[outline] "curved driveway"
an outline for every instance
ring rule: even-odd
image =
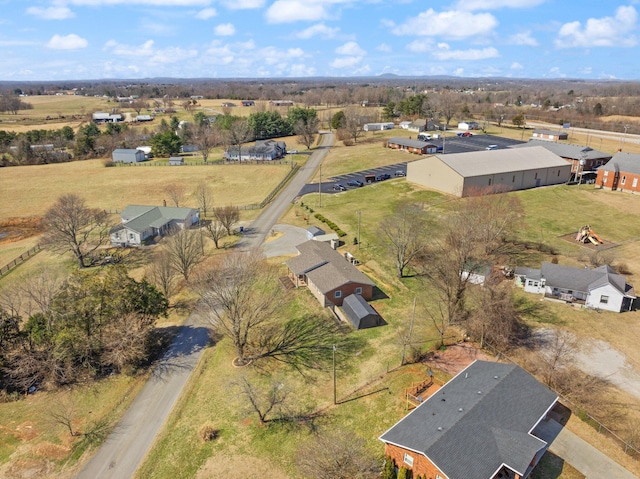
[[[133,477],[179,397],[209,340],[209,326],[207,321],[196,314],[191,314],[184,324],[180,327],[170,348],[153,371],[152,375],[114,430],[77,476],[78,479],[124,479]],[[250,226],[237,246],[242,250],[250,250],[261,246],[279,218],[283,215],[304,185],[311,177],[333,144],[333,133],[324,133],[322,144],[311,156],[298,173]]]

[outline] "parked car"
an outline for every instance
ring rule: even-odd
[[[418,135],[417,138],[420,141],[427,141],[431,140],[431,136],[430,134],[426,134],[422,133]]]
[[[386,173],[384,174],[379,175],[376,177],[376,181],[383,181],[391,178],[391,175]]]
[[[347,185],[353,187],[360,187],[364,186],[364,183],[361,181],[354,179],[347,181]]]
[[[402,177],[406,176],[406,172],[403,170],[397,170],[394,174],[395,177]]]
[[[333,190],[336,191],[345,191],[346,189],[346,187],[344,185],[340,184],[336,184],[334,185],[333,186]]]
[[[288,149],[287,154],[298,154],[298,150],[292,149],[293,150],[289,150]]]
[[[473,136],[473,134],[469,132],[461,132],[456,134],[458,135],[456,136],[461,137],[468,137]]]
[[[497,145],[493,144],[495,145],[490,145],[485,148],[487,150],[492,150],[498,148],[498,145]]]

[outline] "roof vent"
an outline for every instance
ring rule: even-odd
[[[482,391],[478,391],[477,393],[478,395],[482,394]]]
[[[459,412],[463,412],[463,408],[459,408],[458,410]]]
[[[498,380],[496,379],[498,379],[500,378],[496,375],[495,374],[494,379]]]
[[[441,401],[444,402],[447,400],[445,398],[441,398]]]
[[[442,431],[443,429],[440,425],[437,429],[438,431]]]

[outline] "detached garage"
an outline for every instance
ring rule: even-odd
[[[351,294],[345,298],[342,307],[343,312],[345,316],[355,329],[364,329],[379,326],[384,324],[381,318],[371,305],[359,294]]]
[[[460,197],[472,196],[489,192],[497,193],[565,183],[569,181],[571,173],[571,165],[557,155],[540,146],[527,148],[495,150],[455,154],[437,155],[408,163],[407,168],[407,180],[420,185]]]

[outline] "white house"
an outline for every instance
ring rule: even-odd
[[[374,131],[389,130],[394,129],[395,126],[393,122],[386,122],[382,123],[368,123],[363,126],[364,131]]]
[[[140,246],[146,240],[155,236],[165,236],[174,228],[189,228],[199,222],[199,213],[197,209],[189,208],[167,207],[128,205],[121,213],[122,224],[116,226],[110,230],[110,238],[112,246],[124,247],[129,246]]]
[[[467,121],[465,122],[459,122],[458,125],[458,129],[467,131],[470,130],[476,130],[480,129],[480,125],[476,122],[472,121]]]
[[[112,160],[117,163],[132,163],[141,162],[145,160],[145,152],[140,149],[117,149],[112,152]]]
[[[565,301],[583,303],[584,307],[619,312],[631,310],[633,302],[636,297],[633,287],[626,283],[625,277],[614,272],[612,268],[607,265],[596,268],[579,268],[544,262],[540,269],[526,268],[516,268],[515,275],[519,283],[526,292],[540,294]]]

